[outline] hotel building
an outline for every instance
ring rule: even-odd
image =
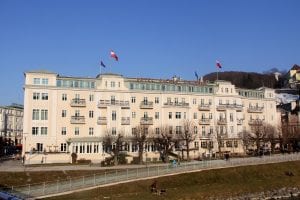
[[[46,71],[32,71],[25,73],[24,100],[24,143],[23,154],[27,163],[71,162],[71,154],[76,153],[78,159],[88,159],[98,163],[110,155],[103,150],[103,138],[108,132],[115,135],[121,132],[128,138],[132,135],[133,128],[140,126],[147,126],[149,132],[158,132],[160,127],[167,126],[173,128],[175,134],[182,131],[183,121],[188,120],[192,121],[194,125],[193,130],[196,138],[190,145],[192,149],[190,153],[191,157],[199,157],[216,154],[219,150],[233,154],[241,154],[245,152],[239,135],[244,131],[251,131],[251,124],[261,122],[277,126],[279,122],[276,111],[275,93],[273,89],[261,88],[254,90],[237,88],[228,81],[217,81],[213,83],[181,80],[178,76],[168,80],[145,78],[128,78],[115,74],[100,74],[96,78],[80,77],[68,77]],[[161,158],[152,143],[145,144],[145,151],[148,161]],[[129,140],[127,151],[128,155],[137,156],[136,148]]]

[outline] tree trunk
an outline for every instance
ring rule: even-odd
[[[190,161],[189,151],[190,153],[189,143],[190,142],[186,141],[186,146],[187,150],[186,148],[187,154],[187,161]]]

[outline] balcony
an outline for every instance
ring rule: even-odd
[[[189,107],[189,103],[183,102],[168,102],[164,103],[164,106],[168,106],[181,107]]]
[[[98,125],[106,125],[107,123],[107,118],[105,117],[98,117],[97,122]]]
[[[107,108],[109,106],[119,106],[123,109],[128,109],[130,108],[129,101],[125,101],[113,100],[99,100],[98,104],[98,108]]]
[[[71,104],[70,102],[71,107],[86,107],[86,101],[87,100],[83,99],[74,98],[73,100],[72,98]]]
[[[210,106],[212,105],[208,104],[201,104],[198,106],[198,110],[201,111],[210,111]]]
[[[211,119],[207,118],[202,118],[204,119],[199,119],[199,125],[209,125],[211,121]]]
[[[142,117],[140,123],[142,125],[153,125],[153,117]]]
[[[217,110],[220,111],[225,111],[227,109],[235,109],[237,111],[242,111],[243,107],[242,105],[234,104],[220,104],[217,106]]]
[[[265,107],[250,107],[246,110],[250,113],[262,113],[264,108]]]
[[[218,120],[217,123],[219,125],[226,125],[227,123],[226,119],[224,118],[222,118]]]
[[[121,125],[130,125],[130,117],[122,117],[121,120]]]
[[[71,124],[85,124],[85,117],[83,116],[71,116]]]
[[[140,105],[140,109],[153,109],[153,102],[147,101],[142,101]]]
[[[252,119],[247,123],[251,126],[259,126],[263,125],[264,119]]]

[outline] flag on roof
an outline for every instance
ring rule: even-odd
[[[111,50],[110,52],[110,56],[116,60],[117,61],[118,61],[118,57],[115,52]]]
[[[216,65],[218,68],[222,68],[221,64],[217,59],[216,61]]]
[[[195,75],[198,81],[198,75],[196,71],[195,70]]]
[[[105,68],[106,68],[106,65],[101,61],[100,65]]]

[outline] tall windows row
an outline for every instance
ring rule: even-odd
[[[61,135],[67,135],[67,128],[66,127],[62,127],[61,130]],[[94,128],[93,127],[89,127],[88,132],[90,136],[93,136],[94,134]],[[75,127],[74,130],[74,135],[79,135],[80,133],[80,128],[79,127]]]
[[[48,110],[46,109],[40,109],[42,110],[38,109],[33,109],[32,116],[32,120],[48,120]]]
[[[48,100],[48,93],[43,93],[33,92],[33,100],[41,100],[39,99],[44,100]]]
[[[47,135],[48,133],[48,127],[32,127],[32,135]]]

